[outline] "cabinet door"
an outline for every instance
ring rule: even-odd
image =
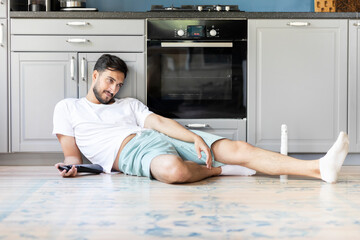
[[[349,119],[348,124],[349,124],[348,128],[350,143],[350,151],[360,153],[360,90],[360,52],[360,20],[353,20],[349,22],[349,86],[348,90],[349,94],[349,100],[348,113]]]
[[[6,35],[7,30],[6,19],[0,19],[0,57],[0,114],[0,153],[8,152],[8,93],[8,82],[7,67],[8,69],[7,60],[7,33]]]
[[[119,57],[126,62],[129,70],[123,86],[120,90],[116,96],[117,98],[130,97],[136,98],[145,103],[145,57],[144,53],[110,53]],[[91,87],[93,70],[97,60],[103,53],[80,53],[79,56],[79,97],[84,97],[87,93],[90,87]]]
[[[178,122],[185,127],[192,130],[198,130],[206,132],[227,138],[233,140],[237,140],[246,141],[246,119],[174,119]]]
[[[55,151],[61,151],[61,147],[55,136],[52,135],[53,121],[53,113],[56,103],[65,98],[72,97],[77,97],[77,74],[76,69],[77,57],[76,53],[12,53],[12,63],[11,68],[12,78],[11,82],[12,118],[12,151],[16,152],[33,151],[44,151],[48,152]]]
[[[347,20],[249,20],[249,35],[248,39],[249,53],[249,70],[248,139],[249,143],[274,151],[280,151],[280,132],[281,124],[288,124],[288,141],[289,152],[326,152],[336,139],[340,131],[347,131]]]
[[[6,18],[7,16],[7,2],[10,0],[0,0],[0,18]]]

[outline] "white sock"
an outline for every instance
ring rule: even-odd
[[[236,165],[223,165],[222,167],[221,165],[221,170],[222,170],[220,175],[237,175],[248,176],[253,175],[257,172],[256,171],[242,166]]]
[[[337,180],[338,174],[345,159],[347,155],[349,148],[349,142],[347,134],[341,131],[336,141],[330,149],[325,156],[320,159],[319,167],[322,180],[323,180],[329,183],[335,183]]]

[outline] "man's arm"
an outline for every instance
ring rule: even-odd
[[[193,142],[195,145],[195,149],[197,153],[199,158],[201,158],[201,151],[205,152],[207,157],[206,164],[208,168],[211,168],[211,164],[212,160],[210,148],[206,144],[201,137],[194,133],[188,130],[181,125],[175,121],[171,119],[163,117],[159,115],[152,113],[145,120],[144,127],[156,130],[169,136],[173,138],[188,142]]]
[[[81,164],[83,163],[80,150],[79,149],[75,141],[75,138],[73,137],[60,134],[56,134],[57,137],[61,145],[64,155],[64,163],[58,163],[54,166],[58,169],[59,169],[60,173],[63,177],[71,177],[76,176],[77,172],[77,170],[74,165],[67,173],[66,170],[61,171],[58,166],[66,165],[70,165]]]

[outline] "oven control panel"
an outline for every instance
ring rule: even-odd
[[[188,26],[180,28],[181,29],[174,29],[174,37],[185,38],[209,38],[213,37],[215,38],[220,37],[220,29],[213,25],[209,28],[203,25],[188,25]]]
[[[181,40],[185,39],[192,40],[204,39],[210,40],[214,39],[219,40],[219,39],[224,40],[247,39],[247,19],[233,20],[218,20],[180,19],[149,19],[148,22],[148,39],[169,40]]]

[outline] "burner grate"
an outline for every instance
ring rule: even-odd
[[[170,11],[189,12],[225,12],[240,11],[238,7],[238,5],[182,5],[179,7],[175,7],[172,5],[168,7],[164,7],[163,5],[152,5],[150,11],[157,11],[161,12],[166,11]]]

